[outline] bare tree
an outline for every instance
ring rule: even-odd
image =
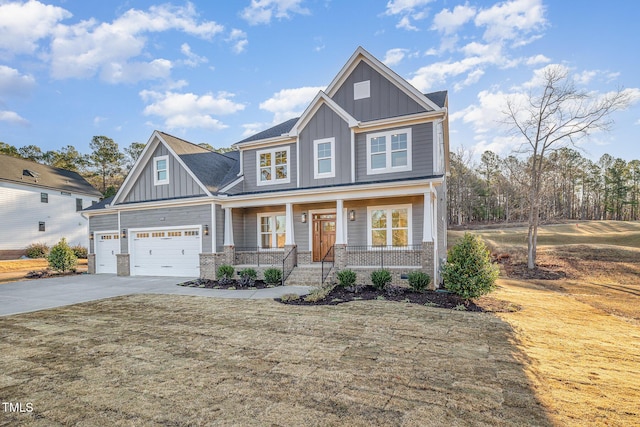
[[[613,123],[609,116],[616,110],[624,109],[630,102],[630,94],[621,90],[601,96],[595,96],[584,91],[576,89],[572,79],[566,69],[560,66],[549,66],[544,71],[540,86],[530,91],[523,103],[513,98],[508,99],[505,114],[507,123],[515,135],[524,139],[521,151],[531,156],[528,172],[531,185],[529,191],[528,236],[528,269],[534,269],[537,251],[537,235],[540,216],[542,179],[545,171],[545,156],[556,149],[572,144],[596,131],[609,130]]]

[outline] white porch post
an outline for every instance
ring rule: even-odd
[[[294,231],[294,224],[292,203],[286,203],[285,220],[285,246],[293,245],[295,244]]]
[[[233,228],[232,215],[232,208],[225,208],[224,227],[224,246],[234,246]]]
[[[335,245],[341,245],[345,244],[344,227],[343,201],[341,198],[336,201],[336,234]]]
[[[432,194],[433,193],[429,192],[424,193],[423,226],[423,242],[434,242],[433,224],[433,220],[432,213],[433,215],[432,198]]]

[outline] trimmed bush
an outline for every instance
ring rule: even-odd
[[[238,272],[238,274],[240,277],[238,284],[241,287],[250,287],[254,285],[257,277],[257,273],[255,269],[251,268],[246,268]]]
[[[49,253],[50,249],[47,244],[43,243],[34,243],[26,247],[26,256],[29,258],[47,258]]]
[[[392,277],[389,271],[385,269],[380,269],[382,270],[377,270],[372,272],[370,276],[373,285],[376,289],[380,290],[384,290],[392,281]]]
[[[80,245],[76,245],[71,247],[77,259],[87,259],[88,255],[88,250],[87,248]]]
[[[414,271],[408,274],[408,283],[410,288],[416,291],[421,292],[427,289],[427,288],[430,283],[430,276],[424,272],[418,271]]]
[[[484,242],[481,238],[470,233],[465,233],[464,237],[450,249],[447,258],[447,262],[443,267],[442,274],[446,289],[466,299],[475,298],[493,291],[500,271],[497,266],[491,263],[490,254]]]
[[[264,279],[267,284],[273,286],[278,286],[282,284],[282,272],[280,269],[276,268],[269,268],[264,271]]]
[[[346,288],[350,288],[355,285],[357,276],[355,272],[349,269],[343,269],[337,273],[337,277],[340,287]]]
[[[70,271],[74,271],[77,264],[77,258],[74,253],[67,243],[65,238],[62,238],[59,243],[58,243],[52,247],[48,257],[48,261],[50,268],[63,273]]]
[[[233,283],[233,277],[235,270],[233,266],[225,264],[219,266],[216,272],[218,281],[219,284],[225,286],[229,285]]]

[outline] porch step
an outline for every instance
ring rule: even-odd
[[[296,266],[287,279],[284,285],[298,285],[317,286],[321,284],[322,269],[320,265],[314,265],[310,266]],[[326,280],[331,280],[333,273],[333,268]],[[325,268],[329,268],[327,265]]]

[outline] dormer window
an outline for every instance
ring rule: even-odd
[[[169,183],[168,155],[163,156],[154,157],[154,183],[157,187],[157,185],[164,185]]]

